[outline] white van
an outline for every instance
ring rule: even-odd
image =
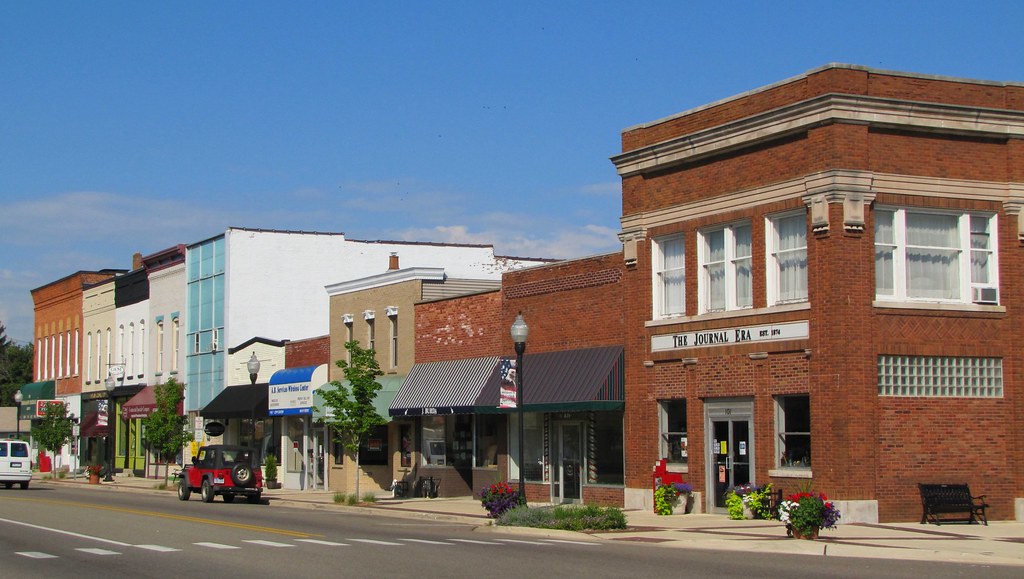
[[[17,481],[22,489],[27,489],[31,480],[32,470],[32,464],[30,459],[28,443],[23,441],[0,439],[0,481],[7,490],[11,488]]]

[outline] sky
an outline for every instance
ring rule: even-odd
[[[230,227],[342,232],[350,239],[492,244],[499,255],[569,258],[617,251],[622,185],[609,158],[621,152],[620,131],[838,62],[906,72],[1024,83],[1024,2],[843,2],[547,1],[500,2],[296,2],[242,1],[112,2],[0,2],[0,321],[14,341],[32,341],[32,290],[81,270],[131,267],[131,257],[216,236]]]

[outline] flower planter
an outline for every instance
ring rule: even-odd
[[[100,484],[100,478],[99,474],[94,474],[90,473],[89,476],[89,484],[93,484],[96,485]]]
[[[806,534],[801,532],[797,529],[793,527],[792,532],[793,538],[798,539],[813,540],[818,539],[820,529],[816,528],[809,530]]]

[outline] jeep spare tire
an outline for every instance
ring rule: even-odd
[[[231,477],[236,486],[243,487],[250,486],[254,480],[253,471],[249,465],[242,463],[234,465],[231,471]]]

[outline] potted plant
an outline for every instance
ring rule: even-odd
[[[275,489],[280,488],[277,479],[277,463],[275,455],[271,454],[268,454],[265,459],[264,472],[265,470],[266,487],[269,489]]]
[[[85,467],[85,470],[89,480],[89,484],[99,484],[99,481],[102,470],[102,466],[98,465],[89,465]]]
[[[660,484],[654,493],[654,500],[655,504],[654,509],[655,513],[659,515],[671,515],[677,506],[682,508],[684,513],[688,513],[692,507],[692,486],[686,483],[678,482],[680,483],[666,483]]]
[[[480,494],[482,506],[488,511],[487,517],[497,519],[505,512],[523,504],[518,490],[513,488],[505,482],[498,482],[487,487],[483,488]]]
[[[786,523],[787,535],[795,538],[810,539],[817,539],[820,529],[834,529],[841,515],[839,511],[831,501],[822,493],[802,492],[787,497],[781,504],[779,508],[779,516],[781,521]]]
[[[776,514],[771,511],[771,483],[761,486],[747,484],[734,487],[726,492],[725,503],[730,518],[738,520],[745,519],[776,519]]]

